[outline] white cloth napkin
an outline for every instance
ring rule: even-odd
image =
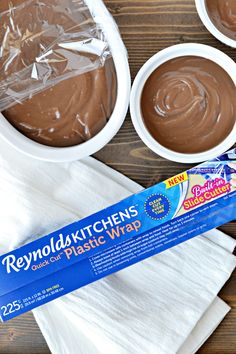
[[[35,310],[34,314],[53,354],[92,354],[105,353],[134,354],[145,353],[170,354],[180,352],[187,349],[191,353],[195,351],[220,322],[228,310],[216,296],[231,274],[236,265],[236,258],[231,254],[236,242],[218,231],[214,230],[206,235],[201,236],[77,291]],[[1,234],[0,243],[1,253],[8,251],[24,243],[101,209],[141,189],[138,185],[91,158],[78,162],[66,164],[53,164],[36,161],[21,155],[0,140],[0,213],[1,217],[0,230]],[[216,300],[219,313],[213,319],[211,307]]]
[[[230,311],[230,307],[219,298],[217,297],[210,306],[204,314],[201,319],[196,326],[182,346],[178,352],[178,354],[192,354],[196,353],[209,337],[215,330],[226,315]]]

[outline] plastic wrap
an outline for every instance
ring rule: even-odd
[[[99,25],[95,22],[85,2],[80,0],[35,0],[21,1],[1,1],[0,6],[0,40],[0,109],[11,124],[28,137],[42,144],[54,146],[70,146],[78,144],[89,139],[98,133],[104,126],[112,113],[116,99],[116,77],[109,47],[103,32]]]
[[[33,312],[53,354],[76,354],[81,353],[90,354],[113,353],[160,353],[163,346],[168,354],[171,351],[179,354],[180,346],[198,322],[228,277],[231,263],[235,262],[230,254],[235,246],[235,241],[215,230],[206,237],[200,237],[176,247],[172,251],[163,253],[145,262],[138,264],[42,307]],[[68,164],[53,164],[37,161],[16,153],[14,149],[0,140],[0,191],[1,201],[0,205],[1,221],[0,253],[8,252],[55,228],[83,217],[122,199],[133,193],[139,192],[142,188],[130,180],[91,158]],[[217,326],[215,319],[218,313],[213,310],[213,316],[207,325],[200,323],[200,327],[210,332],[211,323]],[[199,344],[203,342],[198,337],[191,335]],[[171,306],[173,310],[171,317],[169,310]],[[186,322],[186,312],[190,320]],[[178,303],[175,297],[178,290]],[[176,326],[182,330],[176,332]]]

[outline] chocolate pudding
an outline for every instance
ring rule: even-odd
[[[86,141],[93,137],[104,128],[113,111],[116,100],[116,74],[112,59],[106,61],[105,66],[89,72],[61,82],[49,89],[45,90],[22,103],[13,106],[2,113],[12,125],[29,138],[35,141],[48,146],[61,147],[73,146]]]
[[[214,62],[201,57],[191,56],[185,56],[170,60],[163,64],[154,71],[145,83],[141,99],[141,108],[144,122],[147,128],[155,140],[165,147],[173,151],[183,153],[198,153],[203,152],[215,147],[223,141],[230,133],[233,129],[236,119],[236,88],[234,83],[226,71]]]
[[[5,118],[18,130],[29,138],[44,145],[56,147],[65,147],[77,145],[90,139],[103,129],[113,112],[117,95],[117,82],[116,73],[113,61],[108,52],[101,58],[94,54],[90,54],[82,51],[68,50],[58,45],[59,37],[63,44],[81,43],[86,33],[100,40],[100,35],[87,9],[83,7],[81,12],[82,2],[72,2],[68,0],[33,0],[23,5],[23,1],[0,1],[0,12],[7,10],[9,4],[17,5],[22,4],[20,8],[14,9],[8,14],[4,13],[2,17],[3,25],[0,30],[0,67],[4,69],[0,70],[0,82],[10,82],[17,75],[18,81],[14,89],[21,91],[21,82],[19,78],[22,73],[29,71],[29,79],[24,81],[32,85],[38,84],[39,81],[30,79],[33,65],[39,65],[37,59],[46,48],[53,48],[49,57],[50,73],[50,81],[56,80],[56,84],[46,86],[36,94],[29,94],[20,104],[16,104],[3,111]],[[44,63],[38,71],[47,69]],[[85,74],[83,69],[80,73],[80,68],[85,68]],[[76,11],[72,11],[75,7]]]
[[[234,40],[236,40],[236,1],[234,0],[205,0],[207,12],[211,20],[217,29],[222,33],[228,37]]]

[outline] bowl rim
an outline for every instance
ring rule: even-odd
[[[123,43],[118,31],[118,28],[102,1],[97,0],[95,5],[89,0],[85,0],[95,21],[101,25],[106,35],[111,51],[115,67],[117,79],[117,98],[113,112],[105,127],[99,133],[89,140],[81,144],[70,147],[53,147],[44,145],[36,142],[25,136],[10,124],[1,112],[0,115],[0,137],[19,151],[31,157],[41,160],[52,162],[68,162],[78,160],[91,155],[97,152],[107,144],[117,133],[121,127],[125,119],[128,108],[130,95],[131,83],[130,71],[126,51]]]
[[[199,16],[202,22],[207,29],[213,36],[224,44],[229,46],[233,48],[236,48],[236,40],[234,40],[228,37],[219,30],[212,21],[209,16],[206,8],[206,4],[205,0],[195,0],[195,5]]]
[[[219,65],[229,74],[229,75],[236,86],[236,75],[232,76],[235,71],[236,73],[236,63],[227,55],[221,51],[208,45],[193,43],[188,43],[186,44],[179,44],[163,49],[148,60],[139,71],[134,81],[131,91],[130,108],[131,118],[136,131],[143,142],[154,152],[158,155],[175,162],[182,163],[197,163],[212,159],[220,155],[231,148],[234,144],[236,140],[236,123],[227,138],[215,147],[204,152],[189,154],[176,152],[164,147],[154,139],[146,127],[142,117],[141,106],[141,98],[143,89],[146,81],[157,67],[171,59],[188,55],[202,57],[213,61]]]

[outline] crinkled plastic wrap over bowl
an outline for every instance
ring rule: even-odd
[[[108,143],[117,132],[122,124],[128,107],[130,84],[130,76],[126,52],[119,34],[117,27],[102,1],[60,0],[30,0],[26,1],[18,0],[0,1],[0,109],[2,113],[0,119],[0,135],[10,143],[23,152],[36,158],[52,161],[68,161],[82,158],[96,152]]]

